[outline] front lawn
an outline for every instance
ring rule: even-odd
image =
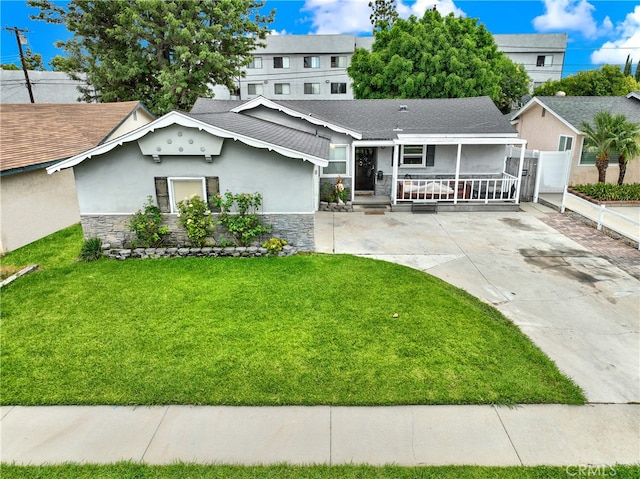
[[[307,466],[280,465],[243,467],[237,466],[177,464],[168,466],[152,466],[130,463],[119,463],[112,465],[76,465],[70,464],[55,466],[2,466],[0,470],[4,479],[39,479],[43,478],[70,479],[119,479],[124,478],[149,479],[265,479],[270,478],[287,479],[438,479],[563,479],[588,476],[611,477],[618,479],[637,479],[640,470],[640,466],[604,465],[589,465],[518,467],[439,466],[423,467],[408,467],[390,466],[378,467],[362,465],[327,466],[323,465]]]
[[[61,244],[49,238],[7,255],[2,263],[40,263],[44,270],[24,276],[2,290],[1,351],[2,405],[110,404],[319,405],[476,404],[498,403],[585,403],[583,393],[509,321],[493,308],[430,275],[395,264],[344,255],[305,255],[283,258],[196,258],[114,261],[76,262],[70,252],[79,252],[81,240],[77,226],[56,236]]]

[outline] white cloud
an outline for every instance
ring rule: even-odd
[[[359,33],[371,32],[372,28],[370,21],[371,8],[368,6],[369,0],[306,0],[302,10],[311,13],[312,32],[318,34]],[[453,0],[417,0],[409,6],[401,0],[396,2],[399,17],[406,18],[410,15],[422,16],[426,10],[435,7],[443,15],[447,15],[452,12],[456,15],[464,16],[464,12],[456,7]]]
[[[616,28],[614,33],[617,38],[606,42],[597,50],[592,53],[591,58],[592,63],[597,64],[607,63],[612,64],[624,64],[628,55],[630,54],[635,64],[640,60],[640,6],[635,6],[634,12],[628,13],[623,22]]]
[[[594,6],[584,0],[543,0],[545,7],[545,14],[534,18],[533,23],[535,29],[542,32],[553,31],[577,31],[582,33],[587,37],[592,37],[596,36],[598,32],[597,23],[593,16]]]

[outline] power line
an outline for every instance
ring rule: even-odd
[[[26,82],[29,95],[31,103],[35,103],[31,83],[29,79],[27,67],[26,62],[22,48],[23,38],[26,44],[26,38],[20,34],[23,33],[28,33],[28,30],[23,29],[19,29],[16,27],[8,27],[8,26],[4,28],[8,31],[11,31],[15,33],[16,39],[18,45],[19,53]]]

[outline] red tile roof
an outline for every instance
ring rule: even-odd
[[[24,104],[0,104],[0,171],[30,166],[68,158],[98,145],[119,126],[122,121],[140,105],[136,100],[122,103]]]

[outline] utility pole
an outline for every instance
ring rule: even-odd
[[[22,41],[23,37],[19,34],[24,33],[28,33],[28,30],[19,29],[16,27],[5,27],[5,29],[9,31],[14,31],[18,45],[21,62],[31,103],[35,103],[31,83],[30,81],[22,47]]]

